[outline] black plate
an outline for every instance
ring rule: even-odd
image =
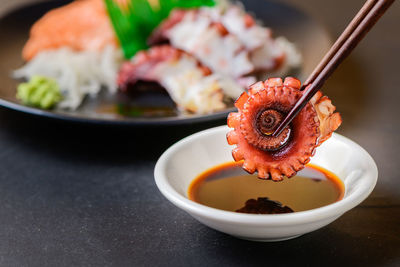
[[[32,24],[47,11],[67,3],[70,1],[52,1],[24,7],[8,13],[0,8],[0,14],[5,14],[0,19],[0,45],[0,105],[16,110],[40,116],[50,117],[55,119],[105,124],[135,125],[139,126],[150,125],[174,125],[208,121],[224,118],[233,108],[207,115],[194,115],[180,114],[175,110],[172,102],[167,95],[157,92],[137,98],[129,98],[124,95],[118,94],[111,96],[104,92],[95,98],[86,97],[82,105],[76,111],[58,110],[48,111],[22,105],[15,97],[17,82],[11,78],[11,71],[24,65],[21,56],[21,50],[28,37],[29,30]],[[243,1],[247,10],[252,12],[268,26],[272,28],[276,36],[283,35],[298,46],[303,56],[303,62],[300,72],[296,75],[302,79],[309,74],[329,48],[331,43],[329,36],[325,30],[312,18],[303,12],[293,7],[280,3],[256,0]],[[139,105],[143,108],[151,110],[150,115],[137,115],[137,111],[131,109],[131,105],[135,106]]]

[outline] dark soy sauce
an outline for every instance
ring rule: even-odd
[[[214,167],[199,175],[190,185],[188,191],[188,198],[203,205],[223,210],[249,213],[264,214],[285,213],[309,210],[331,204],[343,198],[344,192],[344,186],[341,180],[334,174],[322,168],[315,165],[309,164],[295,176],[291,178],[286,178],[280,182],[259,179],[256,174],[250,175],[241,168],[242,162],[229,162]]]

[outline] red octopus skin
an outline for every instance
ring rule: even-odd
[[[327,100],[329,100],[331,111],[327,116],[329,123],[325,123],[320,133],[320,120],[312,102],[308,103],[293,121],[291,124],[291,131],[289,139],[283,146],[279,147],[275,150],[268,150],[264,149],[264,143],[270,143],[274,141],[272,137],[264,135],[257,128],[257,116],[265,110],[277,110],[285,115],[296,102],[301,97],[302,93],[299,89],[301,85],[300,81],[294,78],[287,77],[284,82],[279,78],[273,78],[263,82],[259,82],[254,84],[249,88],[248,93],[244,92],[235,102],[238,112],[230,113],[228,117],[228,126],[233,129],[227,135],[227,140],[230,145],[236,145],[231,154],[236,162],[244,159],[243,168],[250,173],[257,171],[260,178],[278,181],[282,180],[284,176],[292,177],[308,163],[311,156],[315,153],[315,149],[320,143],[328,138],[335,129],[339,126],[336,119],[341,117],[338,113],[333,113],[333,106],[328,98],[321,97],[314,99],[316,104],[319,101],[325,101],[324,105],[328,104]]]

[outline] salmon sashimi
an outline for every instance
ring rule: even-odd
[[[30,37],[23,49],[22,54],[23,58],[27,61],[31,60],[38,53],[45,50],[56,49],[62,47],[68,47],[77,51],[88,50],[95,51],[102,50],[105,46],[110,45],[117,46],[118,42],[109,19],[105,6],[102,0],[77,0],[65,6],[51,10],[33,25],[30,32]]]

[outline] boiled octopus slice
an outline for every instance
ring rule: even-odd
[[[161,35],[170,42],[171,45],[192,54],[213,71],[218,71],[226,75],[236,78],[243,76],[252,72],[254,68],[249,58],[249,53],[245,49],[243,44],[236,35],[229,33],[222,23],[217,22],[213,22],[209,16],[205,16],[201,10],[192,10],[186,11],[179,22],[174,21],[180,17],[182,11],[179,10],[172,13],[171,20],[167,19],[164,23],[170,27],[161,26],[165,31]],[[171,27],[172,21],[176,22]]]
[[[256,23],[254,18],[244,10],[241,5],[228,4],[210,8],[206,7],[194,10],[174,10],[167,19],[162,22],[155,30],[149,40],[150,44],[166,42],[193,55],[213,71],[219,71],[238,80],[247,87],[256,81],[256,75],[268,72],[286,72],[290,69],[298,66],[301,61],[301,57],[296,48],[288,41],[281,37],[274,39],[270,29]],[[250,81],[246,85],[245,81]]]
[[[258,82],[249,88],[248,93],[244,92],[235,102],[238,112],[229,113],[227,124],[232,129],[227,135],[227,140],[230,145],[236,145],[231,154],[236,162],[243,160],[243,168],[250,173],[258,172],[258,177],[264,179],[271,179],[275,181],[283,180],[283,176],[292,177],[305,166],[315,152],[315,148],[328,138],[341,124],[341,118],[338,113],[334,113],[335,109],[330,100],[320,92],[309,102],[279,136],[272,138],[272,133],[301,96],[303,92],[299,90],[301,85],[300,81],[289,76],[283,81],[279,78],[271,78],[264,82]]]
[[[142,51],[136,54],[132,60],[123,64],[118,76],[117,82],[120,89],[125,92],[139,81],[147,81],[156,82],[166,89],[171,98],[177,105],[179,110],[194,113],[203,114],[225,109],[227,105],[225,102],[226,98],[234,99],[243,92],[243,89],[238,85],[231,78],[212,73],[210,69],[201,64],[196,58],[185,52],[168,45],[162,45],[153,47],[146,51]]]

